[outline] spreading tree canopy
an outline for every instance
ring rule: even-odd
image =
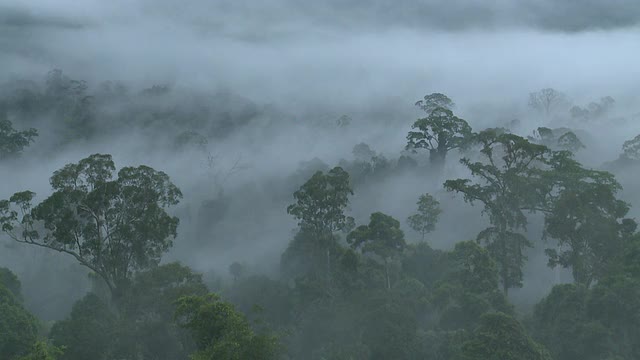
[[[38,204],[33,206],[35,193],[28,191],[16,193],[7,200],[0,201],[0,223],[4,232],[17,242],[48,248],[71,255],[81,264],[87,267],[101,277],[114,295],[119,288],[126,285],[134,272],[157,264],[164,253],[170,248],[177,233],[178,218],[167,213],[166,208],[177,203],[183,195],[165,173],[146,166],[121,168],[114,180],[115,165],[110,155],[94,154],[73,164],[69,164],[54,173],[50,180],[54,193]]]

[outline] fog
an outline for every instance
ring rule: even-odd
[[[12,119],[17,128],[36,127],[41,134],[19,159],[0,162],[0,200],[28,188],[42,201],[52,192],[47,178],[57,169],[97,152],[112,154],[117,167],[144,164],[167,173],[185,196],[171,212],[180,218],[178,237],[162,262],[179,261],[204,274],[208,281],[228,278],[227,269],[234,260],[245,264],[252,273],[278,277],[280,257],[295,234],[297,223],[285,210],[293,201],[293,193],[317,170],[324,170],[353,159],[352,147],[363,142],[392,162],[404,153],[409,126],[424,113],[413,104],[427,93],[444,93],[456,102],[455,113],[476,130],[505,126],[517,119],[512,131],[526,137],[539,126],[572,128],[587,147],[575,155],[587,167],[602,168],[619,157],[623,142],[640,133],[640,3],[631,0],[566,2],[546,0],[472,2],[435,0],[298,2],[290,0],[248,1],[135,1],[0,0],[0,78],[7,99],[27,82],[42,89],[48,71],[60,68],[67,77],[87,81],[88,93],[101,100],[106,81],[127,87],[126,97],[95,103],[94,116],[101,122],[91,139],[71,139],[60,144],[59,124],[50,116]],[[473,239],[490,221],[460,196],[443,190],[444,180],[468,176],[468,171],[458,163],[458,154],[450,153],[442,175],[427,171],[393,173],[357,186],[348,211],[358,225],[368,222],[369,214],[379,210],[400,220],[410,243],[420,239],[405,223],[421,193],[431,193],[442,203],[443,213],[435,231],[427,236],[433,248],[450,250],[457,241]],[[89,287],[85,270],[70,259],[2,239],[0,266],[9,267],[21,277],[28,309],[45,320],[61,320]],[[605,116],[583,123],[562,114],[545,118],[527,106],[529,92],[551,87],[565,93],[572,104],[584,106],[607,95],[615,99],[615,108]],[[534,219],[527,232],[537,245],[530,250],[523,287],[509,294],[517,306],[532,306],[553,287],[557,274],[546,266],[540,219]],[[638,216],[637,167],[614,170],[624,188],[623,199],[633,205],[630,215]],[[207,138],[207,145],[175,149],[174,140],[182,131],[195,131]],[[155,85],[168,91],[146,98],[140,92]],[[166,113],[168,117],[147,127],[134,124]],[[335,126],[343,114],[351,119],[349,126]],[[571,280],[570,270],[562,270],[563,279]],[[42,302],[43,293],[57,299]]]

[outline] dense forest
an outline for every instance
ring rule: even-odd
[[[77,7],[37,0],[30,5],[12,0],[0,5],[0,260],[0,360],[390,360],[640,360],[640,182],[640,109],[638,105],[638,66],[633,60],[640,6],[629,4],[571,6],[544,0],[486,5],[411,0],[393,7],[379,0],[364,6],[357,1],[300,4],[289,0],[271,0],[258,4],[195,1],[182,9],[170,0],[104,4],[92,0]]]

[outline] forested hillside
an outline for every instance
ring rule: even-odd
[[[300,4],[285,0],[255,4],[223,1],[180,6],[168,0],[80,4],[34,1],[33,5],[12,1],[0,5],[0,223],[0,360],[252,360],[256,359],[353,360],[426,359],[449,360],[640,360],[640,182],[640,116],[635,49],[640,8],[622,1],[605,8],[595,3],[578,8],[545,1],[485,5],[435,1],[371,2],[367,7],[357,1]]]

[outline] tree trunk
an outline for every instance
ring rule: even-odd
[[[435,170],[440,171],[444,168],[445,161],[446,155],[447,154],[446,150],[440,149],[431,149],[430,152],[430,163]]]
[[[388,262],[386,258],[385,259],[385,269],[387,284],[387,289],[390,290],[391,288],[390,280],[389,269]]]
[[[327,259],[327,283],[331,282],[330,281],[331,275],[331,264],[330,251],[328,248],[326,253]]]

